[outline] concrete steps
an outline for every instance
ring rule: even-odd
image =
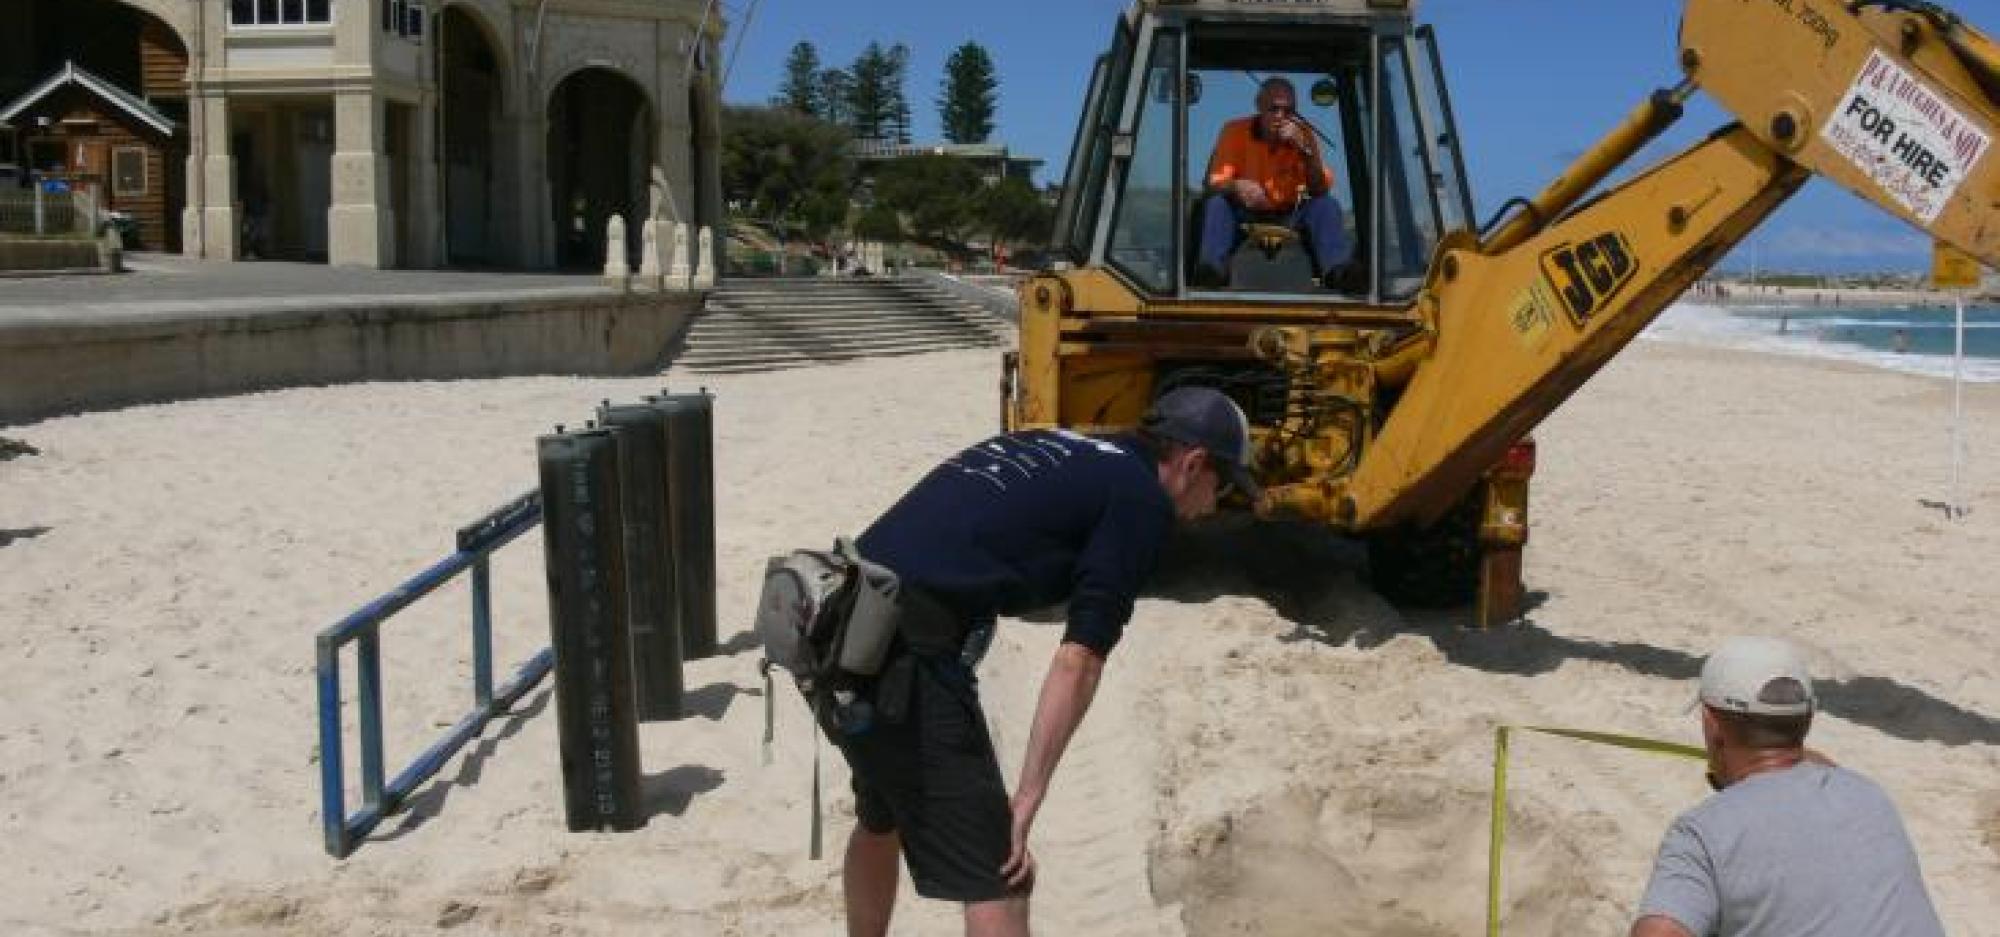
[[[688,328],[672,365],[698,373],[736,373],[823,365],[866,358],[1006,345],[1012,341],[1012,325],[975,304],[952,297],[920,280],[895,278],[761,278],[727,280],[711,292]]]

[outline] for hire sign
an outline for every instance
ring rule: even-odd
[[[1879,51],[1872,52],[1848,91],[1821,131],[1822,138],[1861,170],[1908,211],[1925,224],[1932,222],[1986,151],[1990,142],[1989,134],[1928,86]]]

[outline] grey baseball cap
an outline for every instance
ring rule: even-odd
[[[1249,424],[1241,408],[1226,395],[1210,387],[1186,386],[1171,390],[1156,399],[1142,421],[1142,428],[1156,436],[1205,449],[1210,453],[1219,474],[1254,500],[1262,493],[1248,472],[1251,458]]]
[[[1816,709],[1816,699],[1804,656],[1794,645],[1781,639],[1766,637],[1735,637],[1727,640],[1708,657],[1701,670],[1699,702],[1717,710],[1756,715],[1787,716],[1809,715]]]

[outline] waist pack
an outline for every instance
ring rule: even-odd
[[[766,653],[761,666],[765,693],[764,764],[770,764],[775,705],[771,667],[789,672],[814,715],[815,737],[810,856],[817,860],[822,855],[818,731],[853,734],[866,730],[873,714],[861,691],[880,673],[892,640],[898,631],[900,583],[893,571],[863,559],[849,539],[840,538],[832,551],[799,550],[769,559],[753,627]]]
[[[862,558],[849,540],[842,537],[831,551],[801,550],[768,559],[754,628],[764,649],[766,663],[788,671],[809,699],[826,691],[838,691],[878,674],[896,629],[900,584],[894,572]]]

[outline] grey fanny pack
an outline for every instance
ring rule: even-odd
[[[840,538],[831,551],[798,550],[768,559],[754,629],[766,653],[760,667],[766,695],[763,761],[769,765],[775,730],[775,698],[770,668],[777,667],[789,672],[812,712],[815,732],[811,858],[822,855],[818,735],[820,729],[837,738],[867,732],[877,716],[873,696],[878,684],[903,682],[883,676],[893,640],[901,633],[912,647],[923,648],[938,643],[950,623],[927,597],[905,592],[896,573],[861,556],[850,539]],[[893,693],[898,711],[906,693]],[[893,676],[908,678],[906,666]]]

